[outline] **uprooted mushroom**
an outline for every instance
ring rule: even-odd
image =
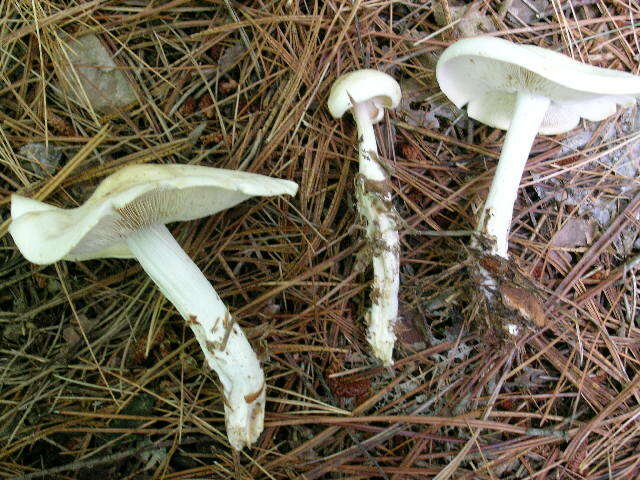
[[[338,78],[333,84],[328,101],[328,107],[333,118],[341,118],[348,110],[353,115],[357,128],[359,140],[359,174],[356,184],[357,207],[366,224],[366,238],[370,246],[374,273],[371,298],[371,308],[367,314],[368,328],[367,338],[375,355],[386,365],[391,365],[396,335],[394,329],[398,313],[399,267],[399,237],[396,225],[396,213],[393,206],[389,178],[379,158],[375,133],[373,125],[383,119],[385,108],[396,108],[401,98],[400,86],[393,78],[385,73],[369,69],[365,69],[348,73]]]
[[[538,133],[552,135],[566,132],[577,126],[581,118],[598,122],[615,113],[617,105],[632,106],[640,92],[640,77],[624,72],[594,67],[574,60],[557,52],[530,45],[519,45],[494,37],[477,37],[460,40],[446,49],[438,61],[436,73],[441,90],[459,109],[466,105],[469,117],[493,127],[507,131],[500,157],[487,198],[476,225],[477,236],[473,246],[478,256],[475,262],[475,274],[491,315],[501,318],[500,327],[510,337],[520,335],[523,327],[544,325],[545,317],[541,301],[528,279],[508,262],[508,239],[518,188],[534,139]]]
[[[22,254],[31,262],[44,265],[63,260],[78,261],[108,257],[135,258],[192,329],[209,365],[218,375],[222,384],[228,438],[233,448],[240,449],[255,442],[263,429],[265,398],[265,379],[257,357],[243,332],[204,275],[171,235],[165,224],[205,217],[235,205],[253,196],[296,195],[297,183],[244,172],[187,165],[149,165],[127,166],[106,178],[82,206],[72,209],[63,209],[15,194],[12,198],[12,221],[10,232]]]

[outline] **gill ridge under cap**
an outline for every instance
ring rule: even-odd
[[[453,44],[442,53],[436,68],[436,76],[441,89],[450,100],[459,107],[467,106],[469,116],[488,125],[505,130],[509,129],[518,90],[549,98],[551,103],[538,132],[545,134],[563,133],[575,127],[581,118],[596,121],[602,120],[615,112],[617,105],[630,106],[640,94],[640,77],[626,72],[604,69],[579,62],[557,52],[530,45],[519,45],[496,37],[475,37],[461,40]]]
[[[187,165],[165,165],[147,164],[126,167],[106,178],[82,206],[70,209],[62,209],[17,195],[12,196],[12,221],[9,230],[22,254],[31,262],[39,264],[50,264],[62,259],[71,260],[82,260],[108,257],[129,258],[133,256],[125,242],[127,236],[140,228],[152,224],[191,220],[208,216],[233,206],[253,196],[295,195],[298,187],[296,183],[252,173]]]

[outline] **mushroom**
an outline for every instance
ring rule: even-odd
[[[78,208],[63,209],[13,194],[11,207],[12,223],[9,230],[22,254],[31,262],[44,265],[63,260],[78,261],[108,257],[135,258],[192,329],[209,365],[219,376],[223,391],[227,433],[231,445],[238,450],[255,442],[263,429],[265,397],[265,379],[257,357],[243,332],[207,279],[172,236],[164,224],[204,217],[233,206],[253,196],[296,195],[297,183],[244,172],[197,166],[148,164],[125,167],[105,179],[86,202]]]
[[[347,110],[353,115],[357,128],[359,143],[359,173],[356,184],[357,209],[366,222],[366,238],[372,251],[373,279],[371,298],[372,306],[367,314],[368,332],[367,339],[372,347],[374,355],[386,365],[391,365],[395,338],[394,328],[398,313],[399,267],[399,238],[396,226],[397,214],[393,206],[389,178],[379,158],[373,125],[383,119],[385,108],[396,108],[401,98],[400,86],[392,77],[382,72],[369,69],[364,69],[345,74],[337,79],[332,86],[328,101],[328,108],[333,118],[341,118]]]
[[[491,37],[476,37],[459,40],[444,51],[437,64],[436,74],[441,90],[459,109],[466,105],[469,117],[496,128],[507,130],[498,165],[484,206],[480,216],[476,230],[490,240],[489,253],[508,259],[508,236],[519,183],[534,140],[538,133],[552,135],[566,132],[577,126],[581,118],[593,121],[599,121],[615,113],[616,105],[631,106],[640,92],[640,77],[624,72],[595,67],[578,62],[560,53],[530,45],[518,45],[503,39]]]
[[[524,326],[542,326],[544,312],[539,294],[528,285],[528,280],[508,262],[508,238],[518,187],[536,134],[557,134],[569,131],[578,125],[581,118],[597,122],[615,113],[617,105],[632,106],[640,92],[640,77],[628,73],[595,67],[578,62],[560,53],[529,45],[518,45],[502,39],[490,37],[476,37],[457,41],[443,52],[437,64],[436,75],[442,91],[459,109],[466,105],[469,117],[496,128],[507,130],[498,165],[485,203],[480,215],[476,229],[479,234],[473,246],[480,250],[474,274],[487,303],[487,313],[500,318],[501,328],[510,336],[517,336]]]

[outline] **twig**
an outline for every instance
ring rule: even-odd
[[[139,447],[133,448],[117,453],[108,455],[94,459],[73,462],[65,465],[23,475],[9,478],[8,480],[28,480],[36,478],[49,477],[55,474],[67,471],[76,471],[88,468],[94,468],[101,465],[110,464],[145,451],[158,449],[174,445],[176,441],[170,440],[164,440]],[[191,439],[187,439],[180,442],[180,445],[194,444],[199,443],[207,443],[200,440]]]

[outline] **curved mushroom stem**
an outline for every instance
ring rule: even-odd
[[[487,199],[483,208],[476,230],[495,240],[489,253],[508,259],[508,237],[517,193],[521,178],[534,140],[550,103],[549,99],[542,96],[521,91],[517,96],[511,125],[506,135],[500,157]]]
[[[232,446],[239,450],[255,442],[263,429],[265,398],[265,384],[264,375],[256,355],[243,332],[204,275],[182,249],[164,225],[154,225],[138,231],[127,238],[127,244],[143,268],[165,296],[176,308],[192,329],[209,365],[219,376],[223,389],[227,435]]]
[[[368,329],[367,339],[372,347],[374,355],[386,365],[390,365],[396,336],[394,329],[398,313],[399,267],[399,236],[397,231],[389,179],[379,162],[376,139],[372,121],[379,109],[370,102],[356,103],[352,110],[357,127],[359,139],[359,176],[357,188],[358,211],[366,220],[366,235],[369,246],[372,250],[373,280],[371,297],[372,305],[367,315]]]

